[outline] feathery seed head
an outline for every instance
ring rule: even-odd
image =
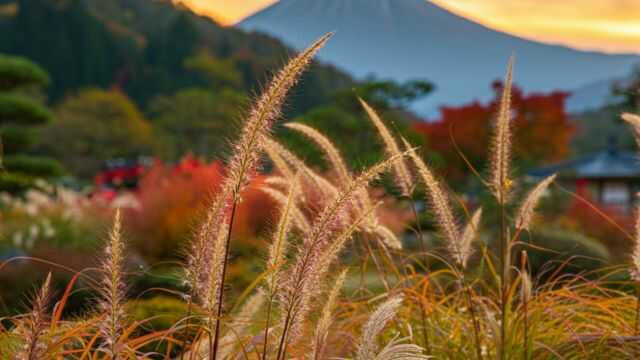
[[[478,233],[478,229],[480,222],[482,214],[482,209],[480,208],[475,211],[467,225],[465,226],[460,242],[460,247],[454,257],[462,269],[466,269],[468,262],[470,257],[473,252],[472,243],[477,237]]]
[[[640,281],[640,208],[636,208],[635,236],[635,241],[634,248],[632,254],[632,263],[633,267],[631,273],[632,278],[636,281]]]
[[[16,358],[28,360],[37,360],[46,358],[46,346],[42,340],[43,335],[45,334],[49,321],[47,313],[47,308],[49,305],[51,294],[51,273],[49,272],[40,290],[37,294],[33,302],[32,309],[20,334],[24,341],[23,347]]]
[[[372,314],[364,326],[362,336],[358,347],[356,359],[363,360],[376,359],[377,357],[378,347],[376,339],[388,323],[390,321],[394,318],[403,300],[403,296],[397,296],[388,300],[379,306]]]
[[[405,139],[403,139],[404,145],[408,149],[410,157],[416,166],[418,173],[426,188],[427,197],[430,203],[436,218],[437,223],[442,234],[447,241],[450,249],[457,249],[461,246],[459,243],[460,239],[458,227],[447,195],[444,191],[431,170],[417,154],[416,152]],[[460,253],[457,250],[451,253]]]
[[[320,38],[305,50],[292,59],[271,81],[269,86],[250,111],[248,118],[234,147],[234,152],[229,164],[229,173],[226,181],[232,185],[230,190],[237,201],[242,188],[247,184],[251,175],[256,171],[260,158],[260,150],[264,142],[268,137],[274,124],[280,116],[287,93],[299,80],[301,75],[310,64],[314,56],[326,43],[333,34],[329,33]]]
[[[312,345],[312,354],[311,359],[316,360],[322,358],[330,328],[333,322],[333,314],[339,295],[344,283],[348,270],[344,269],[335,280],[333,286],[330,291],[322,311],[316,327]]]
[[[518,212],[516,223],[516,228],[523,230],[530,230],[531,223],[537,206],[540,199],[548,187],[555,179],[557,175],[553,174],[542,181],[532,190],[529,193],[525,199]]]
[[[511,151],[511,118],[512,114],[511,103],[511,95],[514,58],[510,57],[509,63],[502,93],[499,111],[494,124],[494,132],[490,157],[491,159],[491,184],[492,190],[497,199],[502,202],[506,202],[506,198],[513,183],[509,178],[510,173]]]
[[[104,252],[105,257],[102,263],[101,270],[102,280],[100,303],[100,308],[106,320],[100,323],[100,328],[103,342],[102,346],[106,352],[116,351],[116,346],[123,330],[126,316],[125,309],[125,292],[126,286],[124,280],[124,243],[122,238],[121,211],[117,209],[114,216],[113,226],[110,232],[108,243]],[[118,354],[110,354],[115,357]]]
[[[359,98],[360,103],[365,110],[378,132],[385,145],[385,149],[389,157],[390,156],[396,156],[402,153],[401,152],[395,140],[386,126],[375,110],[367,103],[363,99]],[[403,195],[407,196],[410,194],[412,182],[410,173],[404,160],[404,158],[401,158],[393,164],[393,170],[397,184],[402,192]]]
[[[630,124],[631,124],[634,130],[634,133],[637,144],[640,146],[640,116],[628,113],[623,113],[621,116],[623,120],[624,120]]]

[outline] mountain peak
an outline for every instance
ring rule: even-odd
[[[281,0],[273,5],[242,21],[238,26],[244,29],[262,31],[280,38],[296,48],[301,49],[325,32],[336,31],[336,35],[320,55],[321,59],[332,63],[361,78],[372,74],[380,78],[389,78],[399,81],[418,78],[430,80],[437,85],[436,93],[417,106],[423,112],[432,112],[443,104],[454,105],[477,99],[484,100],[493,96],[489,83],[503,75],[508,57],[513,53],[517,54],[516,82],[527,91],[571,90],[599,80],[626,75],[634,62],[640,60],[635,55],[611,55],[573,50],[565,47],[543,44],[496,31],[456,15],[430,2],[422,0]]]

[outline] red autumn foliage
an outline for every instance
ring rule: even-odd
[[[207,163],[188,155],[174,167],[157,161],[140,179],[139,186],[134,195],[135,206],[128,207],[125,211],[125,224],[139,250],[146,256],[158,259],[175,257],[177,250],[183,249],[196,224],[208,202],[219,188],[223,179],[225,168],[219,161]],[[246,191],[242,195],[242,201],[236,214],[233,227],[233,236],[249,247],[256,245],[257,237],[268,224],[275,209],[275,203],[258,188],[264,183],[264,176],[258,174],[252,180]]]
[[[585,200],[573,199],[569,205],[563,217],[561,217],[561,224],[571,229],[598,240],[610,250],[612,254],[628,254],[633,242],[630,236],[633,232],[635,219],[634,215],[614,206],[607,206],[599,204],[587,194],[580,194]]]
[[[477,102],[457,107],[442,107],[440,118],[431,122],[415,123],[414,130],[423,135],[430,149],[440,154],[445,162],[445,170],[449,179],[458,180],[465,178],[469,173],[468,168],[450,140],[452,134],[459,148],[477,170],[482,170],[490,147],[491,125],[499,106],[499,97],[502,87],[501,82],[494,82],[493,87],[496,97],[487,105]],[[546,94],[534,93],[525,95],[520,89],[514,86],[512,93],[514,134],[514,154],[516,159],[526,164],[536,164],[560,160],[568,154],[571,137],[575,130],[564,108],[567,93],[557,91]]]

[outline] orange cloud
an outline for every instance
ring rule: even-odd
[[[640,52],[640,1],[634,0],[570,0],[541,2],[537,0],[520,0],[516,1],[506,0],[430,0],[435,3],[461,15],[495,29],[528,38],[551,43],[561,44],[586,50],[596,50],[612,52]]]
[[[230,25],[250,15],[255,12],[276,2],[278,0],[173,0],[179,3],[183,3],[192,9],[194,12],[212,17],[221,24],[226,25]]]
[[[551,1],[529,0],[429,0],[456,13],[493,28],[523,37],[551,43],[562,44],[580,49],[616,52],[640,52],[640,0],[573,0]],[[230,25],[273,3],[278,0],[173,0],[185,4],[198,13],[210,16],[225,25]]]

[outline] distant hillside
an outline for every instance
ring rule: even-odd
[[[502,77],[508,57],[514,52],[517,58],[516,81],[526,91],[573,90],[598,81],[624,76],[629,72],[632,64],[640,60],[639,56],[625,55],[609,55],[592,52],[583,52],[559,46],[553,46],[523,39],[493,30],[453,14],[425,0],[281,0],[238,24],[240,28],[260,31],[274,35],[297,49],[324,32],[338,31],[334,39],[319,57],[332,63],[360,78],[373,74],[378,77],[402,81],[413,78],[425,78],[437,84],[437,91],[418,106],[422,111],[432,111],[440,104],[460,104],[476,98],[486,100],[492,95],[489,85],[494,79]],[[570,103],[575,111],[582,106],[577,100]],[[585,107],[591,107],[594,103],[586,103]]]
[[[258,34],[247,34],[240,30],[221,27],[210,19],[198,16],[187,9],[177,7],[167,1],[151,0],[0,0],[0,51],[25,56],[40,64],[50,73],[53,80],[49,96],[56,101],[70,91],[89,86],[122,88],[142,106],[155,95],[171,93],[181,88],[204,84],[205,80],[184,69],[184,59],[204,49],[218,58],[231,59],[242,74],[245,91],[256,90],[267,78],[267,74],[278,68],[293,51],[274,38]],[[315,65],[307,75],[292,100],[291,109],[298,113],[328,101],[329,96],[337,89],[352,85],[353,81],[349,76],[330,66]]]

